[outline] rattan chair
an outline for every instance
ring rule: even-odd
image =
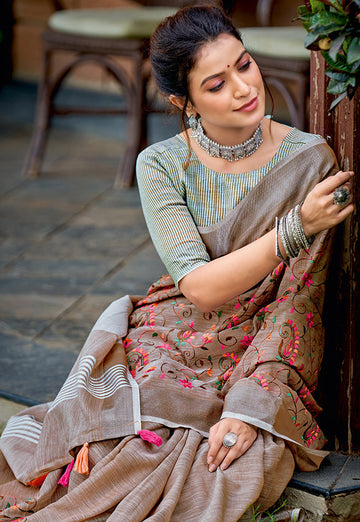
[[[308,130],[308,108],[310,65],[310,52],[303,46],[306,33],[302,26],[297,25],[278,27],[270,26],[274,0],[257,0],[256,15],[258,27],[246,27],[240,29],[245,46],[252,55],[259,66],[268,85],[275,87],[285,101],[290,117],[291,124],[302,130]]]
[[[58,115],[91,113],[96,114],[127,114],[127,128],[125,150],[115,178],[115,187],[129,187],[134,183],[136,158],[140,150],[146,143],[146,117],[151,108],[146,95],[150,67],[146,67],[149,38],[157,25],[163,18],[175,12],[176,7],[146,5],[132,8],[87,9],[63,9],[59,0],[54,0],[55,13],[48,20],[48,27],[42,35],[43,53],[42,71],[40,76],[33,134],[23,173],[28,177],[37,177],[40,171],[52,116]],[[98,63],[111,74],[121,87],[126,103],[126,109],[112,108],[105,109],[90,107],[61,107],[55,104],[55,98],[64,81],[77,66],[89,61]],[[68,62],[54,74],[52,64],[58,52],[68,51]],[[114,57],[122,57],[130,59],[133,64],[133,74],[115,60]]]

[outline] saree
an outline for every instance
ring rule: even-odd
[[[172,521],[233,522],[250,519],[254,512],[267,510],[280,496],[291,478],[296,464],[300,470],[316,470],[327,453],[322,450],[326,439],[315,419],[321,409],[313,396],[323,355],[324,333],[322,318],[328,262],[331,250],[331,233],[325,231],[318,235],[309,250],[303,251],[287,266],[282,262],[256,286],[211,312],[203,313],[184,297],[167,274],[151,285],[146,296],[125,296],[112,303],[99,318],[89,335],[69,376],[54,401],[27,409],[9,420],[0,440],[0,520],[59,521]],[[326,143],[317,139],[281,160],[224,219],[209,227],[200,227],[199,231],[213,259],[253,242],[273,227],[275,219],[303,200],[308,192],[323,178],[336,172],[336,159]],[[259,428],[254,444],[224,471],[209,472],[207,465],[209,428],[226,416],[236,418]]]

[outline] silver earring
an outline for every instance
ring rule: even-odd
[[[199,121],[199,118],[195,117],[192,113],[188,118],[188,123],[189,127],[193,130],[193,136],[197,133]]]

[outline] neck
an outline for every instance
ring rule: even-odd
[[[245,142],[251,138],[261,122],[260,121],[249,127],[235,128],[234,129],[224,128],[219,131],[218,129],[214,129],[205,122],[204,123],[200,120],[205,135],[211,140],[224,146],[235,146],[241,143]]]
[[[243,159],[254,153],[263,142],[261,121],[250,138],[244,141],[235,145],[227,145],[221,144],[212,140],[207,136],[205,134],[200,121],[198,121],[192,137],[194,137],[199,146],[208,153],[211,157],[219,157],[231,162]]]

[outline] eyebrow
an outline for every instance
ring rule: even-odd
[[[208,81],[219,76],[220,76],[225,73],[225,71],[221,71],[221,72],[215,74],[207,77],[202,81],[200,87],[201,87]],[[240,62],[242,58],[247,52],[246,48],[240,55],[236,61],[234,65],[236,65]]]

